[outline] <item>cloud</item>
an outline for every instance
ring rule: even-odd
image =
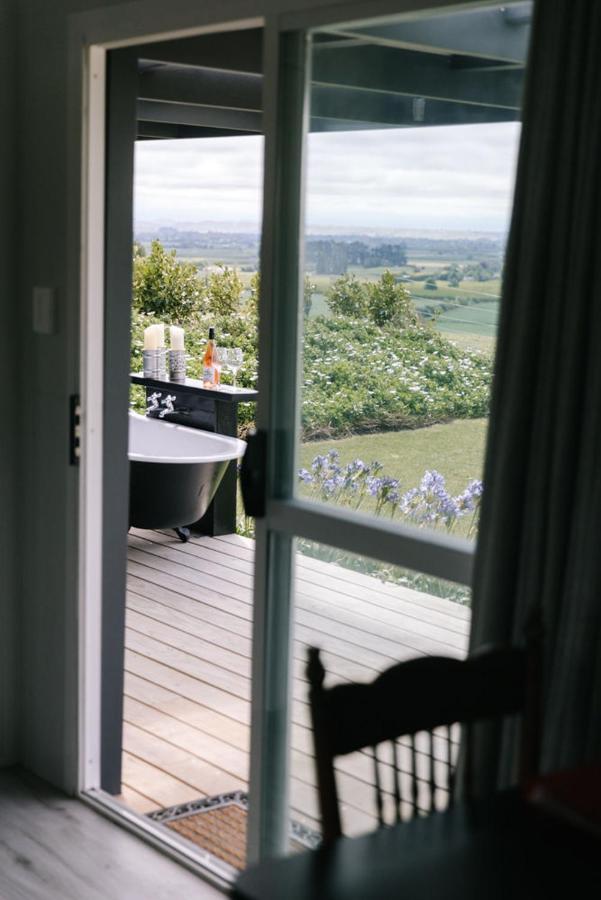
[[[262,196],[262,165],[263,137],[244,137],[140,142],[136,146],[134,188],[134,215],[136,221],[144,220],[161,221],[172,224],[211,220],[222,221],[248,221],[259,225]]]
[[[337,226],[364,228],[434,228],[506,231],[510,215],[520,126],[517,122],[493,124],[310,134],[308,145],[307,180],[307,223],[310,228]],[[160,221],[170,224],[198,222],[246,222],[260,226],[262,193],[263,138],[256,136],[190,140],[146,142],[137,144],[135,178],[135,220]]]

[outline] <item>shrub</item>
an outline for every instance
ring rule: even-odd
[[[484,354],[461,349],[434,330],[423,326],[411,329],[382,328],[355,320],[317,317],[306,324],[304,339],[304,378],[301,415],[305,439],[342,436],[360,432],[417,427],[454,418],[469,418],[487,415],[492,370],[490,358]]]
[[[188,377],[200,379],[202,375],[202,360],[208,337],[208,327],[215,327],[217,343],[226,346],[239,347],[243,350],[244,362],[238,373],[237,382],[242,387],[257,388],[257,331],[256,318],[247,310],[230,316],[213,315],[206,310],[184,320],[187,370]],[[161,320],[161,316],[149,315],[134,310],[132,316],[131,359],[132,371],[142,371],[142,357],[144,330],[147,326]],[[254,420],[255,412],[255,403],[239,405],[239,431],[243,435]],[[144,404],[139,394],[132,393],[132,399],[137,397],[134,409],[143,412]],[[222,381],[230,384],[232,375],[222,370]]]
[[[489,356],[460,349],[435,330],[420,323],[407,290],[386,272],[378,283],[365,286],[351,278],[337,279],[338,285],[353,285],[352,291],[369,298],[371,314],[383,324],[368,321],[366,317],[306,318],[304,332],[304,368],[302,390],[302,439],[348,435],[352,433],[417,427],[455,418],[467,418],[487,415],[492,364]],[[143,328],[157,321],[176,322],[185,328],[188,373],[198,379],[210,325],[215,327],[218,345],[242,347],[245,362],[239,373],[239,384],[253,388],[257,386],[257,303],[260,281],[258,274],[251,281],[249,291],[244,291],[237,272],[227,267],[203,280],[191,264],[178,262],[174,253],[166,253],[158,242],[153,242],[150,255],[135,260],[133,321],[132,326],[132,371],[142,370]],[[239,407],[239,421],[243,432],[254,419],[254,403]],[[314,288],[309,281],[304,296]],[[168,294],[169,285],[174,287],[174,295]],[[232,376],[222,373],[225,382]]]
[[[409,291],[402,283],[398,283],[390,271],[385,271],[377,283],[371,283],[367,286],[369,315],[374,324],[380,326],[390,325],[402,328],[412,328],[418,326],[418,316]]]
[[[233,315],[240,310],[242,294],[244,286],[236,270],[223,265],[220,271],[210,273],[205,282],[208,307],[211,313],[221,316]]]
[[[316,290],[316,284],[312,283],[308,275],[305,274],[303,286],[303,313],[305,318],[309,317],[312,307],[312,297]]]
[[[368,314],[368,294],[366,284],[359,281],[355,275],[344,275],[335,280],[328,291],[326,299],[331,311],[336,315],[344,316],[352,318],[365,318]]]
[[[191,263],[180,262],[176,258],[176,251],[167,252],[159,241],[155,240],[151,245],[150,253],[145,256],[134,254],[133,269],[133,309],[141,313],[162,317],[172,322],[182,322],[202,304],[203,288],[196,266]]]

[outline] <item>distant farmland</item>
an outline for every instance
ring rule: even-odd
[[[449,288],[445,282],[438,282],[439,291],[429,291],[423,287],[422,283],[410,282],[407,286],[413,297],[418,310],[435,307],[439,303],[444,307],[452,304],[451,308],[437,314],[435,318],[436,328],[446,333],[468,334],[495,339],[498,321],[499,301],[494,295],[499,289],[499,280],[479,284],[474,282],[463,282],[459,288]],[[323,284],[318,284],[318,292],[314,293],[311,315],[330,315]],[[458,300],[469,300],[466,305],[460,304]]]
[[[458,306],[445,312],[437,317],[437,327],[444,332],[467,333],[492,338],[496,336],[499,310],[499,300],[465,306]]]
[[[494,348],[499,308],[500,281],[499,277],[484,281],[466,279],[456,287],[451,287],[447,281],[436,277],[443,269],[454,263],[465,267],[474,261],[474,255],[467,256],[465,248],[454,252],[440,249],[409,251],[407,266],[389,267],[393,274],[409,276],[406,286],[410,292],[417,308],[427,320],[434,313],[433,325],[463,346],[489,352]],[[258,246],[240,240],[238,236],[221,235],[219,241],[212,247],[209,240],[203,248],[179,244],[177,251],[179,256],[196,264],[202,269],[207,264],[221,264],[238,268],[243,285],[248,288],[256,270]],[[331,315],[325,296],[337,276],[312,273],[308,275],[316,289],[312,299],[311,317]],[[367,268],[349,265],[348,272],[363,281],[376,282],[388,267],[382,266]],[[489,260],[494,269],[498,254],[479,249],[477,255],[478,260]],[[436,278],[436,289],[432,290],[424,282],[426,275]],[[435,309],[439,304],[443,309],[439,312]]]

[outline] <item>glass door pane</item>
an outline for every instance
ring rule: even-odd
[[[296,498],[369,515],[363,519],[367,546],[372,522],[387,520],[427,533],[436,531],[473,541],[476,537],[506,239],[511,215],[528,26],[517,29],[506,12],[483,6],[466,11],[318,29],[311,35],[309,105],[305,191],[304,280],[300,298],[303,325],[300,418],[297,446]],[[331,544],[298,538],[294,602],[290,804],[292,850],[318,842],[320,829],[305,669],[308,646],[321,647],[329,684],[369,680],[398,661],[425,655],[465,656],[468,644],[471,594],[468,586],[438,579],[405,567],[400,543],[397,565],[349,552],[333,527]],[[344,829],[353,835],[377,825],[372,757],[362,752],[338,760],[337,777]],[[420,798],[428,784],[418,738],[417,769]],[[400,764],[409,782],[409,749],[400,747]],[[446,763],[446,749],[434,743],[435,767]],[[394,806],[392,787],[384,784],[385,805]],[[445,791],[439,791],[435,804],[445,806]]]
[[[320,838],[305,673],[307,646],[321,647],[331,680],[366,680],[400,659],[432,653],[461,656],[466,652],[470,617],[469,575],[476,532],[505,243],[511,209],[523,79],[529,33],[528,4],[520,4],[521,15],[484,5],[459,12],[437,12],[272,35],[265,49],[277,82],[265,95],[266,155],[266,201],[262,251],[259,427],[263,432],[266,463],[265,516],[257,524],[251,796],[255,798],[253,859],[312,844]],[[361,755],[340,767],[348,826],[354,833],[373,826],[370,778]],[[442,582],[433,575],[456,579],[463,583]]]
[[[476,533],[505,248],[512,203],[528,26],[517,27],[506,11],[477,6],[469,11],[331,27],[312,34],[309,133],[307,139],[305,258],[303,309],[304,330],[300,440],[298,446],[297,496],[472,539]]]
[[[291,737],[291,784],[290,788],[291,850],[318,844],[320,836],[320,821],[306,672],[309,647],[319,647],[326,672],[325,687],[354,682],[370,682],[393,664],[427,654],[463,658],[467,652],[470,624],[469,587],[427,577],[400,567],[388,566],[372,558],[347,553],[331,546],[310,542],[300,542],[296,568],[293,638],[293,691]],[[336,759],[336,767],[343,831],[354,836],[377,828],[373,766],[373,759],[368,749]],[[426,735],[417,738],[418,791],[424,808],[428,807],[429,765]],[[389,747],[382,746],[379,757],[384,763],[384,788],[385,814],[393,822],[392,762]],[[406,740],[399,748],[404,804],[411,805],[409,744]],[[445,781],[446,745],[439,735],[434,744],[435,772],[441,787]],[[444,808],[449,794],[442,788],[435,797],[438,808]],[[456,758],[458,735],[453,735],[453,754]]]

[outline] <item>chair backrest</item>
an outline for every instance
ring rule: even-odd
[[[535,773],[538,753],[538,667],[533,649],[503,648],[482,649],[464,660],[444,657],[422,657],[397,664],[382,673],[371,684],[343,683],[330,688],[324,688],[325,671],[317,648],[309,648],[308,677],[323,838],[325,842],[340,836],[342,831],[334,764],[335,758],[361,750],[370,750],[373,757],[375,808],[379,825],[392,824],[448,806],[453,803],[460,731],[463,731],[462,760],[464,796],[469,798],[472,786],[472,725],[476,722],[521,713],[523,722],[521,739],[520,780]]]

